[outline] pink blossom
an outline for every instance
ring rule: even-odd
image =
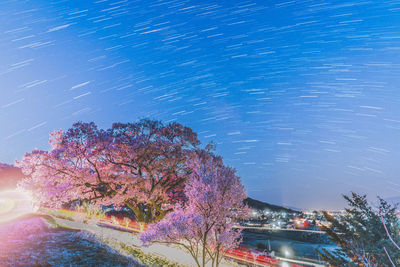
[[[141,239],[144,245],[148,245],[153,242],[157,242],[171,244],[178,244],[187,250],[193,257],[198,266],[204,266],[210,260],[213,266],[218,266],[226,250],[236,247],[241,242],[241,229],[234,228],[234,220],[243,217],[247,215],[248,210],[243,203],[245,196],[244,188],[240,181],[240,178],[235,175],[235,170],[224,165],[221,158],[200,150],[191,155],[188,163],[191,167],[191,176],[185,188],[185,193],[187,200],[183,206],[178,205],[173,212],[168,215],[160,222],[152,225],[141,235]]]

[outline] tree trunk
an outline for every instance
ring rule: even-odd
[[[203,241],[202,256],[202,266],[205,267],[206,253],[206,249],[207,235],[207,231],[204,235]]]
[[[144,222],[145,220],[143,212],[141,208],[140,207],[136,207],[133,205],[129,203],[130,202],[126,200],[125,203],[134,213],[138,222]]]

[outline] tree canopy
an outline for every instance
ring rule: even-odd
[[[328,235],[333,242],[340,247],[334,251],[328,251],[324,249],[317,251],[325,261],[334,266],[368,266],[372,267],[379,266],[396,266],[400,265],[400,251],[390,239],[389,234],[394,242],[400,243],[400,232],[399,221],[396,215],[396,208],[380,198],[378,198],[378,206],[375,208],[369,204],[365,195],[359,195],[353,192],[351,196],[344,196],[350,207],[345,209],[345,214],[336,218],[327,212],[324,212],[325,217],[330,226],[321,227]]]
[[[205,266],[210,260],[212,266],[219,266],[225,251],[238,246],[240,242],[241,230],[233,227],[236,219],[245,217],[248,211],[243,201],[246,197],[243,186],[240,181],[240,178],[235,174],[235,170],[224,165],[221,158],[216,156],[211,153],[203,151],[199,151],[191,160],[190,165],[192,172],[185,188],[185,195],[187,199],[183,205],[177,205],[172,213],[168,214],[165,218],[158,223],[150,226],[145,233],[141,235],[141,239],[145,245],[155,242],[180,245],[184,248],[192,255],[196,262],[197,266]]]
[[[190,171],[186,163],[192,152],[200,142],[197,138],[197,134],[189,128],[177,123],[172,123],[165,125],[158,121],[142,120],[138,122],[126,124],[118,123],[113,124],[111,128],[106,130],[100,129],[92,122],[88,123],[78,122],[65,132],[57,131],[50,133],[50,141],[51,147],[48,151],[36,150],[26,154],[17,164],[29,178],[23,181],[21,185],[35,192],[38,199],[44,204],[50,207],[57,207],[77,201],[89,201],[93,204],[102,205],[112,205],[119,207],[127,205],[135,214],[139,221],[148,222],[159,220],[169,212],[182,195],[184,183],[188,177]]]

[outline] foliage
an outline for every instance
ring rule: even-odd
[[[180,267],[181,265],[177,263],[170,262],[170,261],[162,257],[151,254],[145,253],[141,250],[138,248],[131,246],[127,245],[124,243],[120,243],[121,248],[126,252],[134,257],[139,263],[147,266],[162,267]]]
[[[65,220],[74,221],[73,217],[71,216],[65,215],[55,212],[51,212],[49,213],[52,217],[53,216],[57,218],[63,219]]]
[[[242,230],[234,228],[234,222],[237,218],[245,216],[247,210],[243,203],[245,197],[244,188],[240,181],[240,178],[235,175],[235,170],[224,165],[221,158],[203,150],[199,150],[192,158],[189,164],[192,171],[190,179],[185,188],[185,195],[187,199],[183,205],[177,205],[174,211],[166,216],[163,220],[156,224],[151,225],[140,238],[146,246],[154,242],[170,244],[176,244],[186,249],[192,256],[198,266],[204,266],[211,260],[212,266],[219,266],[225,251],[235,247],[239,244]]]
[[[336,218],[327,212],[324,213],[326,219],[331,225],[322,228],[328,235],[333,242],[337,244],[340,248],[332,252],[325,250],[317,251],[322,257],[326,261],[334,266],[393,266],[385,251],[386,250],[396,265],[400,265],[400,252],[389,239],[386,233],[383,223],[384,222],[392,238],[397,242],[400,240],[399,221],[395,214],[396,209],[384,200],[379,198],[378,208],[374,209],[367,201],[366,196],[362,196],[352,193],[351,197],[344,196],[350,207],[345,210],[345,214]]]
[[[36,193],[36,199],[46,206],[58,208],[75,201],[91,201],[102,200],[109,198],[113,195],[113,190],[112,186],[116,186],[115,181],[115,176],[113,170],[109,168],[104,159],[104,154],[107,147],[105,143],[107,137],[104,131],[98,130],[94,123],[76,123],[67,132],[57,131],[50,133],[50,139],[51,149],[47,151],[36,150],[26,154],[22,160],[16,163],[29,178],[24,180],[20,185],[24,188],[28,189]]]
[[[164,126],[161,122],[145,120],[138,123],[132,124],[124,124],[118,123],[113,125],[109,132],[113,138],[117,148],[114,153],[110,154],[108,160],[117,167],[120,172],[126,174],[133,175],[136,179],[130,181],[129,194],[129,198],[124,198],[123,203],[133,210],[137,216],[138,220],[146,222],[157,221],[164,217],[168,212],[172,210],[173,205],[182,198],[182,194],[185,182],[189,175],[189,170],[186,165],[186,161],[191,148],[196,147],[199,143],[197,136],[192,130],[177,123],[174,123]]]
[[[196,135],[192,130],[177,123],[164,125],[160,122],[147,120],[143,120],[132,124],[115,124],[108,130],[99,129],[94,123],[74,123],[72,128],[66,131],[55,131],[50,134],[51,149],[47,151],[35,150],[27,154],[17,164],[28,177],[20,183],[21,187],[33,191],[37,200],[49,207],[60,207],[76,202],[89,202],[97,206],[106,205],[112,205],[116,207],[128,206],[135,214],[137,220],[147,222],[159,220],[172,210],[172,206],[182,194],[184,183],[189,175],[189,171],[185,164],[187,155],[199,142]]]

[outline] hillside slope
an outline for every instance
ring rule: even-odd
[[[275,212],[279,212],[283,211],[289,213],[298,213],[299,211],[291,209],[276,205],[270,204],[257,200],[250,198],[246,198],[244,201],[244,203],[250,207],[250,208],[258,210],[263,210],[268,209]]]

